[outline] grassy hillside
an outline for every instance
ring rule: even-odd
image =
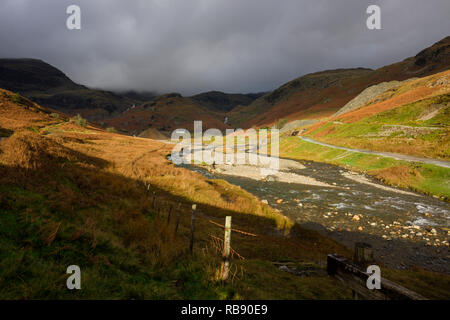
[[[57,117],[28,101],[28,105],[15,103],[11,92],[1,91],[0,128],[14,133],[0,143],[0,221],[0,297],[5,299],[18,298],[32,299],[41,298],[145,298],[149,299],[216,298],[349,298],[349,291],[324,274],[323,263],[328,252],[349,253],[346,249],[315,233],[300,228],[245,191],[220,180],[209,180],[196,173],[173,166],[165,157],[172,150],[169,146],[152,140],[128,137],[102,131],[75,119]],[[222,237],[223,230],[208,220],[223,224],[225,215],[232,215],[234,228],[258,234],[254,237],[233,233],[233,248],[246,260],[233,259],[233,280],[226,285],[217,280],[216,273],[221,261],[219,246],[212,236]],[[314,265],[315,274],[307,278],[300,278],[278,270],[271,262],[287,260],[300,264],[308,262],[306,269]],[[83,289],[74,293],[65,288],[66,268],[74,263],[82,268]],[[195,251],[192,257],[188,252],[190,217],[190,207],[193,202],[198,204]],[[167,216],[171,205],[182,204],[179,233],[174,232],[174,210],[170,223]],[[277,282],[281,288],[275,292],[269,288]],[[153,207],[153,193],[157,198]]]
[[[356,148],[400,153],[447,160],[450,158],[450,70],[430,76],[407,82],[400,86],[375,96],[370,101],[360,108],[325,120],[310,127],[306,134],[318,140],[336,145]]]
[[[172,147],[153,140],[124,136],[104,131],[90,125],[81,118],[72,118],[50,112],[28,100],[0,89],[0,128],[9,136],[0,143],[0,298],[5,299],[229,299],[319,299],[351,298],[351,292],[325,273],[326,253],[334,252],[351,257],[349,250],[315,232],[303,229],[247,192],[224,181],[207,179],[196,173],[174,166],[166,158]],[[386,270],[392,274],[391,278],[404,281],[413,289],[431,298],[448,297],[449,276],[416,269],[401,274]],[[223,224],[225,215],[233,215],[233,228],[256,234],[251,236],[236,232],[232,232],[232,246],[236,253],[232,261],[232,280],[226,283],[218,282],[217,273],[221,262],[220,240],[224,230],[215,224]],[[82,272],[82,290],[70,291],[65,287],[67,265],[80,265]],[[194,255],[188,253],[191,203],[198,203]],[[305,270],[306,276],[301,277],[279,270],[273,262],[291,262],[300,270]],[[179,230],[175,233],[175,215],[177,204],[181,203],[181,218]]]
[[[231,112],[230,123],[234,126],[250,127],[253,126],[262,126],[276,123],[280,119],[304,119],[322,117],[330,115],[348,101],[356,94],[363,89],[365,84],[360,81],[361,76],[371,73],[371,69],[356,68],[358,69],[341,69],[324,71],[307,75],[291,81],[287,83],[275,90],[254,101],[251,105],[245,108],[237,108]]]
[[[236,108],[245,108],[262,94],[229,94],[216,91],[202,93],[191,97],[184,97],[177,93],[171,93],[156,97],[151,101],[133,108],[129,108],[119,116],[104,121],[107,126],[111,126],[128,133],[145,135],[145,131],[150,130],[157,130],[166,134],[169,138],[172,131],[179,128],[184,128],[193,131],[194,120],[201,120],[203,123],[203,130],[210,128],[216,128],[223,130],[231,127],[223,121],[228,116],[230,111]]]
[[[0,87],[16,92],[46,107],[74,115],[78,114],[92,121],[102,122],[106,119],[114,118],[111,124],[119,129],[136,134],[150,127],[164,131],[173,127],[173,123],[188,122],[193,119],[194,114],[201,117],[205,124],[211,127],[222,129],[227,128],[223,123],[226,113],[239,106],[246,106],[262,95],[257,93],[253,94],[229,94],[216,91],[202,93],[188,98],[184,98],[177,94],[178,99],[172,99],[171,93],[159,96],[151,92],[126,91],[119,93],[108,91],[91,89],[75,83],[60,70],[40,60],[32,59],[0,59]],[[171,108],[158,108],[157,112],[150,112],[149,107],[166,105]],[[153,116],[157,120],[151,124],[148,120]],[[130,109],[136,105],[141,107],[136,110]]]
[[[164,132],[170,137],[172,131],[179,128],[184,128],[193,132],[194,120],[201,120],[203,123],[203,129],[212,128],[216,128],[223,130],[230,128],[224,121],[226,114],[225,112],[212,111],[205,106],[193,99],[181,96],[180,94],[174,93],[161,96],[150,102],[128,109],[121,115],[112,119],[105,120],[105,125],[134,134],[138,134],[149,128]]]
[[[450,87],[449,82],[450,70],[426,77],[404,82],[388,90],[375,95],[359,108],[331,117],[307,127],[303,134],[321,142],[344,147],[399,153],[422,157],[449,160],[450,140]],[[302,141],[297,137],[286,137],[282,138],[280,154],[285,157],[322,161],[350,167],[356,170],[366,172],[389,184],[406,188],[449,199],[450,195],[450,170],[432,165],[395,160],[390,158],[335,149]]]
[[[208,109],[212,111],[225,112],[229,112],[235,108],[239,106],[247,106],[253,102],[256,99],[263,95],[263,93],[243,94],[229,94],[217,91],[209,91],[211,92],[206,92],[192,96],[191,98],[204,106]]]
[[[319,119],[330,116],[365,89],[370,86],[384,81],[401,80],[429,75],[449,68],[450,36],[415,55],[403,61],[375,70],[361,68],[329,70],[306,75],[288,82],[272,92],[265,94],[227,94],[216,91],[199,94],[189,98],[169,99],[167,94],[157,98],[152,92],[125,92],[120,94],[108,91],[89,89],[70,80],[64,73],[40,60],[30,59],[0,59],[0,87],[17,92],[44,106],[74,115],[78,113],[90,120],[99,122],[113,118],[108,124],[122,130],[135,134],[150,128],[167,131],[173,128],[187,127],[187,123],[192,122],[194,114],[205,122],[206,126],[222,129],[227,128],[223,123],[225,116],[229,117],[229,125],[234,128],[239,127],[247,128],[255,126],[262,127],[284,121],[303,119]],[[143,105],[136,110],[129,110],[134,105]],[[156,105],[169,107],[153,110]]]
[[[121,95],[108,91],[91,89],[75,83],[62,72],[56,68],[40,60],[34,59],[0,59],[0,87],[19,93],[28,98],[46,107],[54,109],[74,115],[78,113],[94,121],[103,119],[119,113],[134,104],[141,102],[141,100],[132,98],[127,95]],[[140,98],[138,94],[135,98]]]
[[[318,119],[331,116],[348,102],[368,87],[385,81],[402,80],[434,74],[448,69],[450,58],[450,37],[447,37],[425,49],[415,56],[393,64],[374,70],[360,68],[354,69],[343,69],[323,71],[306,75],[286,83],[279,88],[254,101],[248,108],[240,108],[233,110],[230,120],[232,126],[250,127],[255,126],[261,127],[275,124],[281,119],[291,120],[304,119]]]

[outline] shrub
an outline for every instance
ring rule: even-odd
[[[11,100],[15,103],[20,104],[24,104],[25,102],[24,98],[20,95],[21,94],[16,93],[11,96]]]
[[[74,122],[78,125],[83,127],[87,125],[87,120],[83,118],[78,114],[76,115],[78,116],[73,117],[72,120]]]
[[[50,116],[55,119],[59,119],[59,114],[55,113],[51,113]]]
[[[280,119],[276,124],[276,129],[282,129],[286,124],[287,123],[287,119]]]

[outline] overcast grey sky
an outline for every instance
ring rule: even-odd
[[[187,95],[210,90],[219,90],[227,92],[255,92],[271,90],[303,74],[332,68],[351,67],[368,67],[375,68],[401,60],[412,55],[450,34],[450,0],[213,0],[0,0],[0,57],[22,57],[39,58],[59,68],[75,81],[89,86],[111,89],[155,90],[161,93],[175,91]],[[74,3],[81,7],[82,30],[73,31],[66,29],[66,7]],[[366,8],[370,3],[381,6],[382,30],[367,30],[366,25]]]

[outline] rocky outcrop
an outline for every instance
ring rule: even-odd
[[[333,117],[335,117],[348,112],[361,108],[372,100],[379,95],[389,90],[399,87],[405,81],[390,81],[388,82],[383,82],[376,85],[371,86],[362,91],[360,94],[350,101],[334,114]],[[408,82],[413,79],[409,79]]]

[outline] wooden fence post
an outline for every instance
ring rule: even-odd
[[[354,263],[359,266],[363,268],[366,268],[372,261],[373,263],[373,253],[371,245],[366,243],[358,242],[356,244],[355,242],[354,257]],[[362,297],[356,292],[357,291],[352,290],[352,296],[354,300],[361,300]]]
[[[354,263],[364,268],[367,268],[367,266],[374,262],[372,247],[370,244],[360,242],[356,242],[358,243],[355,243],[354,258]]]
[[[193,254],[194,237],[195,225],[195,218],[196,204],[193,204],[192,207],[191,225],[190,241],[190,245],[189,249],[191,254]]]
[[[181,212],[180,207],[181,207],[181,203],[178,203],[177,215],[175,229],[175,233],[177,233],[180,219]]]
[[[232,217],[230,216],[226,216],[225,226],[224,245],[223,253],[222,272],[222,281],[227,281],[229,276],[230,263],[231,243],[231,223]]]

